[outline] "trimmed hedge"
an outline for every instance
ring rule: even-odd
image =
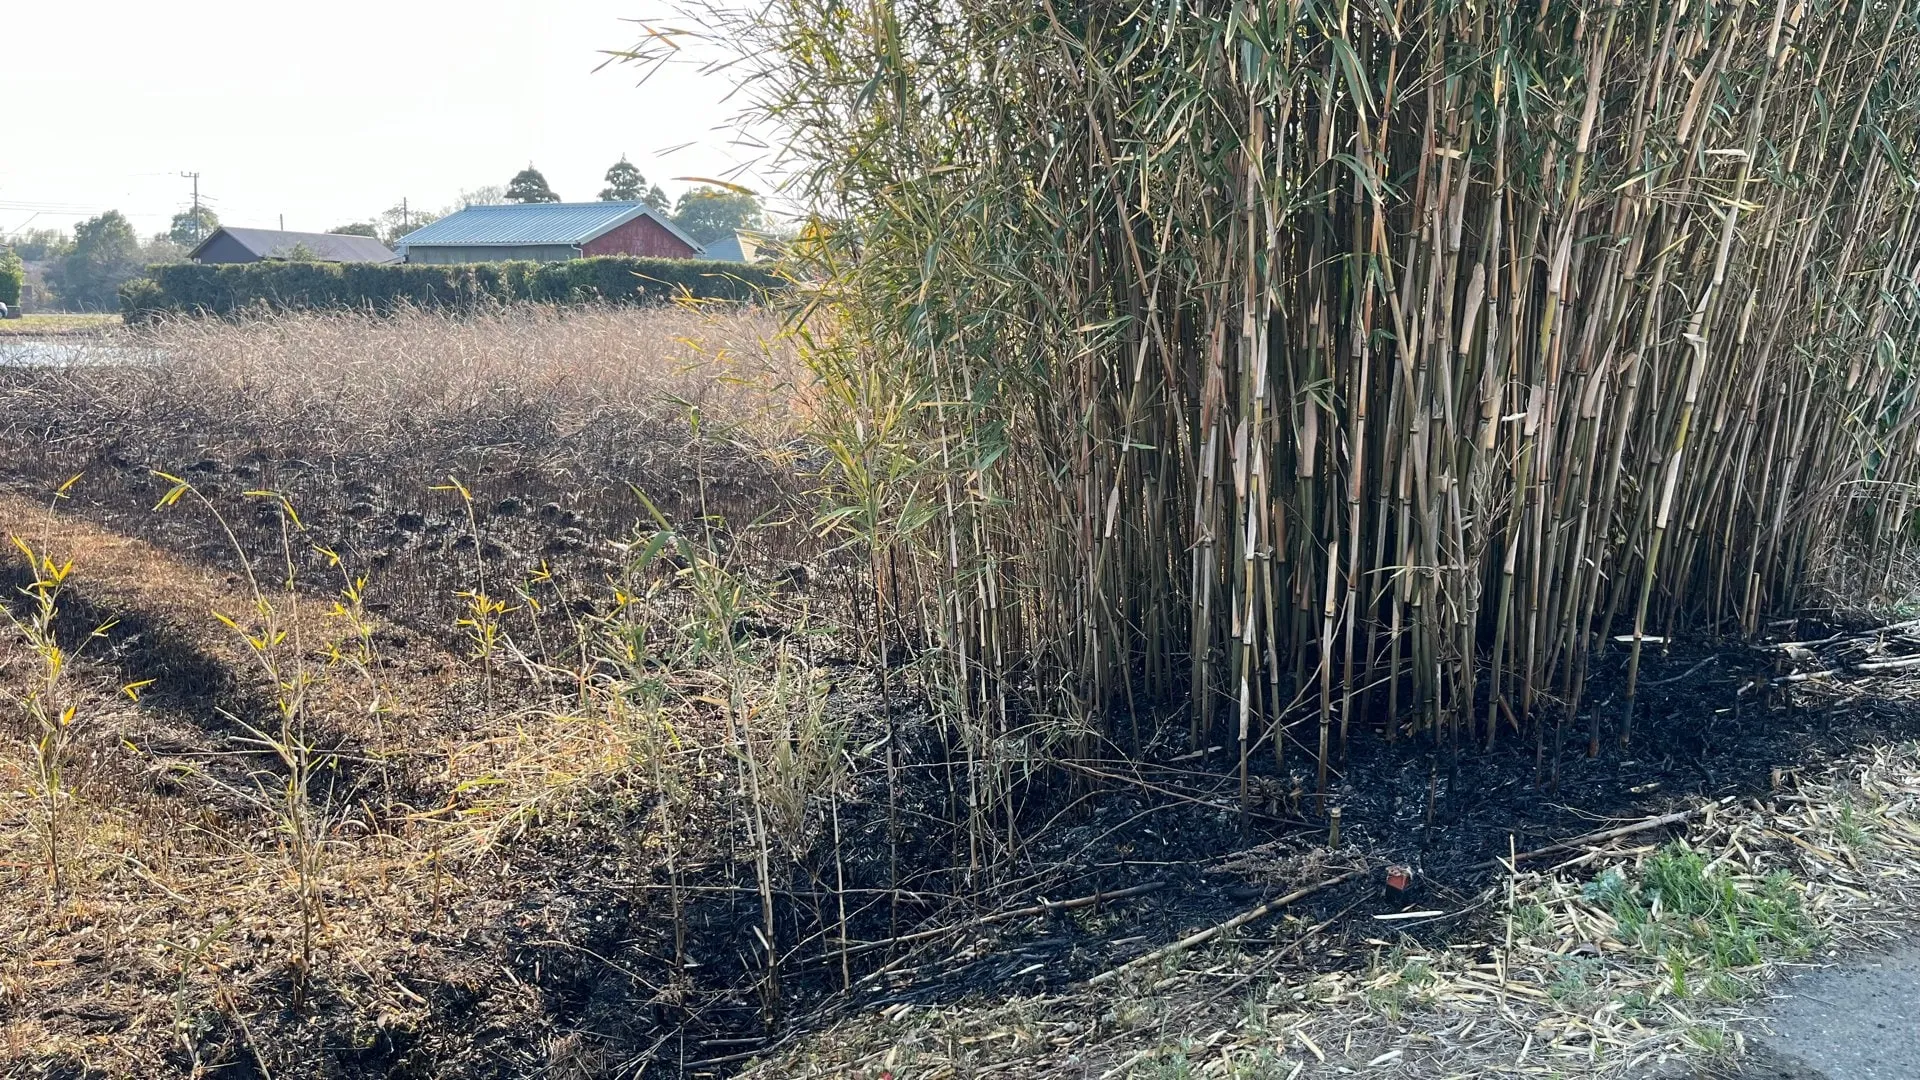
[[[121,311],[128,324],[147,321],[164,314],[229,314],[248,311],[341,308],[384,311],[403,305],[435,309],[467,309],[521,301],[557,303],[605,302],[631,304],[668,301],[687,294],[697,299],[749,300],[783,285],[775,271],[732,262],[626,257],[595,257],[555,263],[513,262],[458,264],[349,264],[297,261],[270,261],[242,264],[166,264],[150,267],[146,276],[128,281],[120,290]]]

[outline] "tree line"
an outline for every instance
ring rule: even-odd
[[[597,201],[640,202],[662,213],[698,243],[707,244],[739,232],[760,230],[767,224],[758,198],[746,189],[704,184],[686,190],[675,202],[656,184],[652,183],[623,155],[604,175]],[[397,205],[370,219],[333,227],[329,232],[373,237],[391,246],[407,234],[456,211],[475,205],[552,203],[566,201],[531,163],[502,186],[490,185],[462,193],[457,203],[436,213]]]
[[[26,230],[0,245],[0,276],[24,282],[31,267],[38,271],[36,306],[83,310],[117,310],[117,291],[122,283],[142,273],[151,264],[182,261],[190,248],[179,239],[191,225],[191,213],[176,215],[171,229],[142,240],[129,220],[115,209],[76,224],[71,234],[59,229]],[[0,289],[13,290],[4,282]]]

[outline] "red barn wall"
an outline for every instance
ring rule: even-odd
[[[696,251],[650,217],[642,215],[583,245],[582,256],[603,256],[624,255],[663,258],[692,258]]]

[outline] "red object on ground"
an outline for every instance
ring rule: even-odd
[[[1389,888],[1395,891],[1405,891],[1409,886],[1412,879],[1412,872],[1410,868],[1402,866],[1389,866],[1386,871],[1386,881]]]

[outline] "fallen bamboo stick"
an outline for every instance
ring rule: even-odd
[[[1126,971],[1155,962],[1205,943],[1237,928],[1262,918],[1315,893],[1358,877],[1365,872],[1364,868],[1357,868],[1302,888],[1260,905],[1214,926],[1195,933],[1094,976],[1088,980],[1088,985],[1097,985],[1111,980]]]
[[[1872,674],[1888,671],[1904,670],[1920,667],[1920,656],[1909,656],[1890,660],[1864,662],[1846,666],[1829,668],[1811,672],[1795,673],[1771,679],[1772,685],[1783,685],[1831,677],[1844,674]]]
[[[1685,821],[1727,801],[1721,800],[1684,810],[1657,816],[1623,826],[1586,834],[1515,855],[1511,860],[1513,864],[1562,853],[1593,844]],[[1473,865],[1467,869],[1507,868],[1510,861],[1497,858]]]
[[[1762,651],[1789,651],[1795,649],[1811,649],[1843,641],[1858,641],[1863,642],[1880,639],[1885,635],[1920,628],[1920,620],[1909,620],[1880,626],[1864,632],[1850,634],[1842,631],[1821,639],[1780,642],[1757,646]]]
[[[1062,910],[1069,910],[1094,905],[1107,900],[1124,899],[1152,892],[1165,887],[1168,883],[1164,881],[1154,881],[1110,892],[1098,892],[1085,896],[1057,902],[1042,900],[1038,903],[1027,907],[989,914],[976,920],[982,924]]]
[[[914,943],[940,937],[982,925],[1000,922],[1016,918],[1090,906],[1104,901],[1119,900],[1146,894],[1166,887],[1167,881],[1158,880],[1109,892],[1101,892],[1058,902],[1043,901],[1030,906],[993,913],[970,920],[880,940],[853,945],[844,950],[844,955],[852,956],[894,945]],[[837,961],[843,954],[839,949],[832,954],[815,958],[815,962]]]
[[[1669,685],[1683,680],[1698,672],[1719,658],[1718,656],[1711,655],[1697,663],[1681,674],[1657,680],[1642,682],[1641,686],[1650,687]]]

